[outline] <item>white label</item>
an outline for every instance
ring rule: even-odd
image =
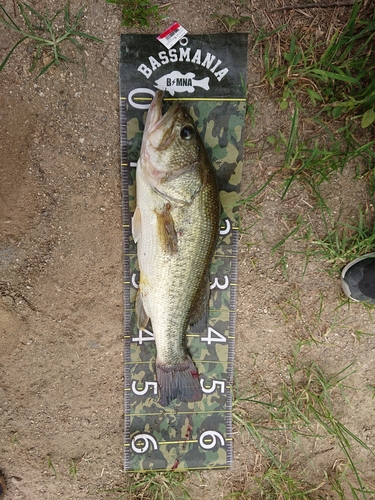
[[[175,45],[188,31],[179,24],[180,23],[175,22],[165,31],[157,37],[160,42],[169,49]]]

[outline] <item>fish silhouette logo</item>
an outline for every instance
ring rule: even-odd
[[[200,80],[196,80],[193,72],[186,73],[185,75],[178,71],[174,71],[163,76],[156,81],[154,86],[158,89],[163,91],[167,91],[173,96],[177,92],[184,92],[193,93],[196,87],[199,87],[209,91],[209,77],[204,78]]]

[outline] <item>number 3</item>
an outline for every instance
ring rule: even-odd
[[[220,284],[218,279],[219,278],[215,277],[213,282],[210,287],[211,290],[217,287],[218,288],[221,290],[222,290],[226,289],[229,285],[229,279],[227,275],[223,276],[224,280],[224,284]]]

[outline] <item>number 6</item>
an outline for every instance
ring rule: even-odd
[[[134,452],[139,454],[144,452],[148,450],[150,443],[152,443],[154,450],[158,449],[157,442],[154,437],[151,436],[147,434],[139,434],[132,438],[131,446]],[[140,440],[144,440],[144,445],[140,448],[136,446],[136,442]]]
[[[200,446],[204,449],[208,450],[214,448],[217,442],[217,437],[219,440],[221,445],[224,446],[225,442],[223,437],[219,432],[215,431],[205,431],[200,435],[199,442]],[[204,439],[207,437],[211,438],[211,442],[207,443],[208,444],[204,443]]]

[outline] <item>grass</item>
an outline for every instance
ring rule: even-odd
[[[225,15],[227,14],[220,16],[215,14],[211,16],[211,17],[218,20],[223,25],[227,32],[232,32],[234,28],[238,25],[243,23],[249,20],[251,18],[248,16],[243,16],[233,17],[229,15]]]
[[[48,469],[52,469],[53,472],[55,477],[57,478],[57,472],[55,467],[50,456],[48,456],[47,459],[47,463]]]
[[[267,44],[264,58],[265,68],[265,77],[272,87],[280,87],[284,89],[280,102],[281,108],[286,109],[288,100],[292,98],[296,101],[307,96],[312,104],[323,103],[324,111],[335,119],[350,112],[365,128],[375,121],[375,82],[374,78],[375,68],[372,63],[375,47],[374,39],[375,27],[375,16],[374,11],[370,18],[362,18],[359,14],[363,2],[356,2],[353,7],[350,18],[344,27],[333,35],[328,44],[296,34],[291,35],[283,53],[272,56],[272,44]]]
[[[332,217],[325,217],[323,211],[323,215],[327,235],[323,238],[315,238],[312,243],[315,248],[313,254],[324,260],[332,265],[331,270],[334,273],[338,273],[344,264],[361,255],[374,251],[375,247],[375,226],[368,224],[361,208],[360,207],[357,221],[349,222],[334,221]]]
[[[188,488],[183,484],[187,477],[188,473],[180,472],[167,472],[163,473],[153,472],[148,472],[144,473],[138,473],[129,475],[130,479],[129,484],[125,487],[121,487],[102,491],[106,492],[119,493],[115,500],[128,500],[132,499],[143,500],[174,500],[191,499]]]
[[[157,27],[166,16],[165,12],[171,4],[165,4],[161,6],[149,0],[105,0],[109,3],[121,6],[122,10],[122,25],[125,26],[130,27],[149,28],[151,23],[155,23]]]
[[[69,467],[69,474],[75,479],[73,480],[77,480],[77,464],[75,460],[73,459],[71,459]]]
[[[354,457],[359,448],[369,455],[375,456],[373,450],[344,424],[335,411],[338,397],[342,397],[345,406],[347,400],[346,392],[351,389],[347,381],[353,373],[353,363],[332,375],[327,375],[316,362],[306,363],[299,358],[299,349],[297,349],[288,370],[288,375],[276,392],[269,392],[265,388],[259,393],[249,396],[239,396],[235,399],[234,410],[234,422],[249,433],[256,448],[266,461],[266,466],[255,480],[264,498],[310,499],[312,494],[324,494],[328,487],[342,498],[366,499],[368,495],[375,493],[364,473],[360,469]],[[308,481],[306,469],[315,467],[314,459],[319,455],[321,449],[327,446],[334,451],[341,465],[329,475],[321,473],[320,477],[315,476],[315,486]]]
[[[373,128],[375,121],[375,66],[373,62],[375,58],[375,10],[365,16],[361,15],[362,2],[354,4],[349,20],[342,29],[337,30],[328,42],[298,32],[287,34],[288,24],[283,25],[267,34],[259,33],[256,43],[264,44],[264,78],[272,89],[277,92],[279,105],[282,110],[294,109],[289,136],[285,137],[281,132],[273,140],[278,146],[282,144],[284,152],[284,162],[283,169],[290,173],[284,185],[284,197],[293,181],[302,178],[319,197],[317,186],[322,182],[328,180],[333,172],[341,172],[350,161],[359,160],[366,166],[371,182],[371,193],[375,192],[375,183],[373,166],[375,155],[375,141],[370,138],[366,142],[366,135],[360,130]],[[316,136],[303,141],[298,138],[302,120],[313,122],[317,131]],[[310,117],[312,105],[314,116]],[[325,141],[321,141],[324,134]]]
[[[0,65],[0,71],[2,71],[15,49],[22,43],[26,41],[32,42],[35,49],[31,66],[30,71],[34,70],[41,60],[44,65],[37,75],[37,79],[52,67],[71,60],[62,50],[63,45],[68,42],[81,53],[84,73],[85,73],[85,67],[83,57],[84,47],[79,40],[81,38],[97,42],[102,42],[102,40],[80,30],[80,25],[84,11],[84,7],[81,8],[72,21],[68,3],[66,3],[64,9],[58,10],[55,14],[51,15],[47,9],[44,15],[40,13],[26,3],[17,3],[23,20],[23,26],[15,22],[2,5],[0,5],[0,22],[10,29],[14,31],[21,37],[10,50]],[[58,21],[59,17],[63,17],[63,29],[58,28]]]
[[[271,248],[271,252],[280,254],[277,264],[282,266],[286,275],[287,256],[294,254],[302,255],[304,259],[304,265],[302,269],[302,276],[305,275],[309,262],[319,260],[324,262],[326,271],[333,277],[337,277],[344,265],[361,255],[375,251],[375,221],[370,222],[372,217],[367,217],[360,206],[358,210],[358,218],[352,218],[350,222],[337,218],[325,204],[314,209],[320,211],[320,218],[319,222],[323,221],[325,235],[319,235],[320,231],[315,228],[315,222],[306,216],[298,216],[291,230]],[[292,244],[286,244],[291,240]]]

